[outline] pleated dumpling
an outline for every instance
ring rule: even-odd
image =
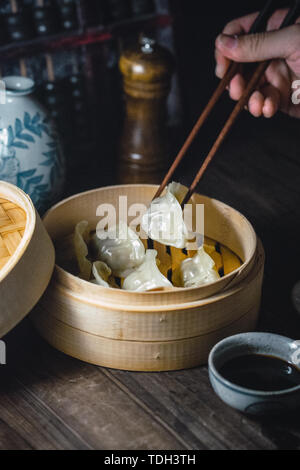
[[[98,232],[93,236],[92,243],[93,250],[97,258],[107,264],[111,269],[114,276],[124,278],[135,269],[143,263],[145,255],[145,249],[143,244],[138,235],[132,230],[124,222],[120,222],[120,224],[105,231]]]
[[[161,288],[167,288],[173,287],[171,283],[159,270],[156,262],[157,254],[157,250],[147,250],[146,253],[144,262],[132,273],[125,279],[123,285],[123,289],[130,291],[139,292],[144,292]]]
[[[79,277],[87,281],[90,280],[92,268],[92,263],[88,259],[88,245],[90,236],[90,232],[89,225],[87,221],[80,221],[75,227],[73,239],[73,243],[78,267],[79,271]]]
[[[198,287],[202,285],[214,282],[220,279],[219,275],[215,269],[215,263],[213,259],[206,253],[203,246],[198,250],[198,252],[193,258],[189,258],[181,262],[181,275],[183,286],[187,288]]]
[[[103,262],[99,261],[93,263],[92,270],[94,277],[93,283],[94,283],[101,286],[106,288],[110,288],[109,282],[108,282],[110,277],[112,273],[111,269]]]
[[[183,186],[178,183],[171,183],[167,188],[166,194],[152,201],[152,202],[148,210],[143,216],[141,226],[148,237],[165,245],[182,249],[186,247],[189,235],[188,230],[184,221],[183,212],[179,201],[183,200],[186,190]]]

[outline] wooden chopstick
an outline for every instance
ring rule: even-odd
[[[227,86],[238,71],[240,64],[235,62],[231,62],[224,77],[223,78],[216,89],[198,120],[178,154],[165,177],[154,197],[155,198],[159,197],[172,177],[175,171],[180,163],[203,125],[225,90]],[[264,30],[271,13],[275,10],[274,0],[268,0],[265,6],[256,19],[250,29],[249,33],[253,34]]]
[[[181,204],[182,207],[187,204],[194,192],[199,182],[216,153],[231,129],[239,115],[244,108],[253,92],[257,86],[261,78],[272,61],[268,60],[260,63],[257,67],[241,98],[236,105],[208,154],[190,187],[184,199]],[[293,7],[289,10],[279,29],[292,25],[300,14],[300,0],[296,0]]]
[[[205,172],[209,164],[213,158],[235,122],[237,118],[247,103],[252,93],[258,85],[259,81],[267,68],[269,66],[269,62],[262,62],[256,69],[242,97],[237,104],[234,109],[220,133],[203,163],[201,167],[189,189],[184,199],[181,203],[182,207],[189,201],[195,190],[201,178]]]

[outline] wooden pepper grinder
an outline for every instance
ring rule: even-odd
[[[130,48],[121,55],[119,66],[123,76],[126,105],[126,113],[122,136],[121,135],[118,175],[120,183],[160,183],[169,163],[167,128],[166,124],[167,114],[166,100],[170,90],[170,83],[174,67],[172,54],[164,48],[156,44],[155,40],[142,36],[138,47]]]

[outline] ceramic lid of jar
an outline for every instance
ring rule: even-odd
[[[31,94],[34,90],[35,86],[35,82],[31,79],[26,77],[18,76],[7,76],[2,79],[2,80],[5,86],[5,91],[8,96],[16,95],[21,96]]]

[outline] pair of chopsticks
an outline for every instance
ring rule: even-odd
[[[198,184],[204,173],[231,129],[241,112],[247,104],[251,95],[258,85],[263,75],[270,64],[271,60],[260,62],[255,70],[242,96],[236,105],[204,161],[181,204],[182,208],[186,205],[194,193]],[[174,161],[159,188],[154,198],[159,197],[171,179],[175,171],[193,142],[199,131],[215,106],[231,80],[238,71],[240,64],[232,61],[227,71],[200,117]],[[265,30],[268,20],[275,9],[274,0],[269,0],[253,24],[249,33],[257,33]],[[293,24],[300,14],[300,0],[296,0],[283,21],[279,29],[284,28]]]

